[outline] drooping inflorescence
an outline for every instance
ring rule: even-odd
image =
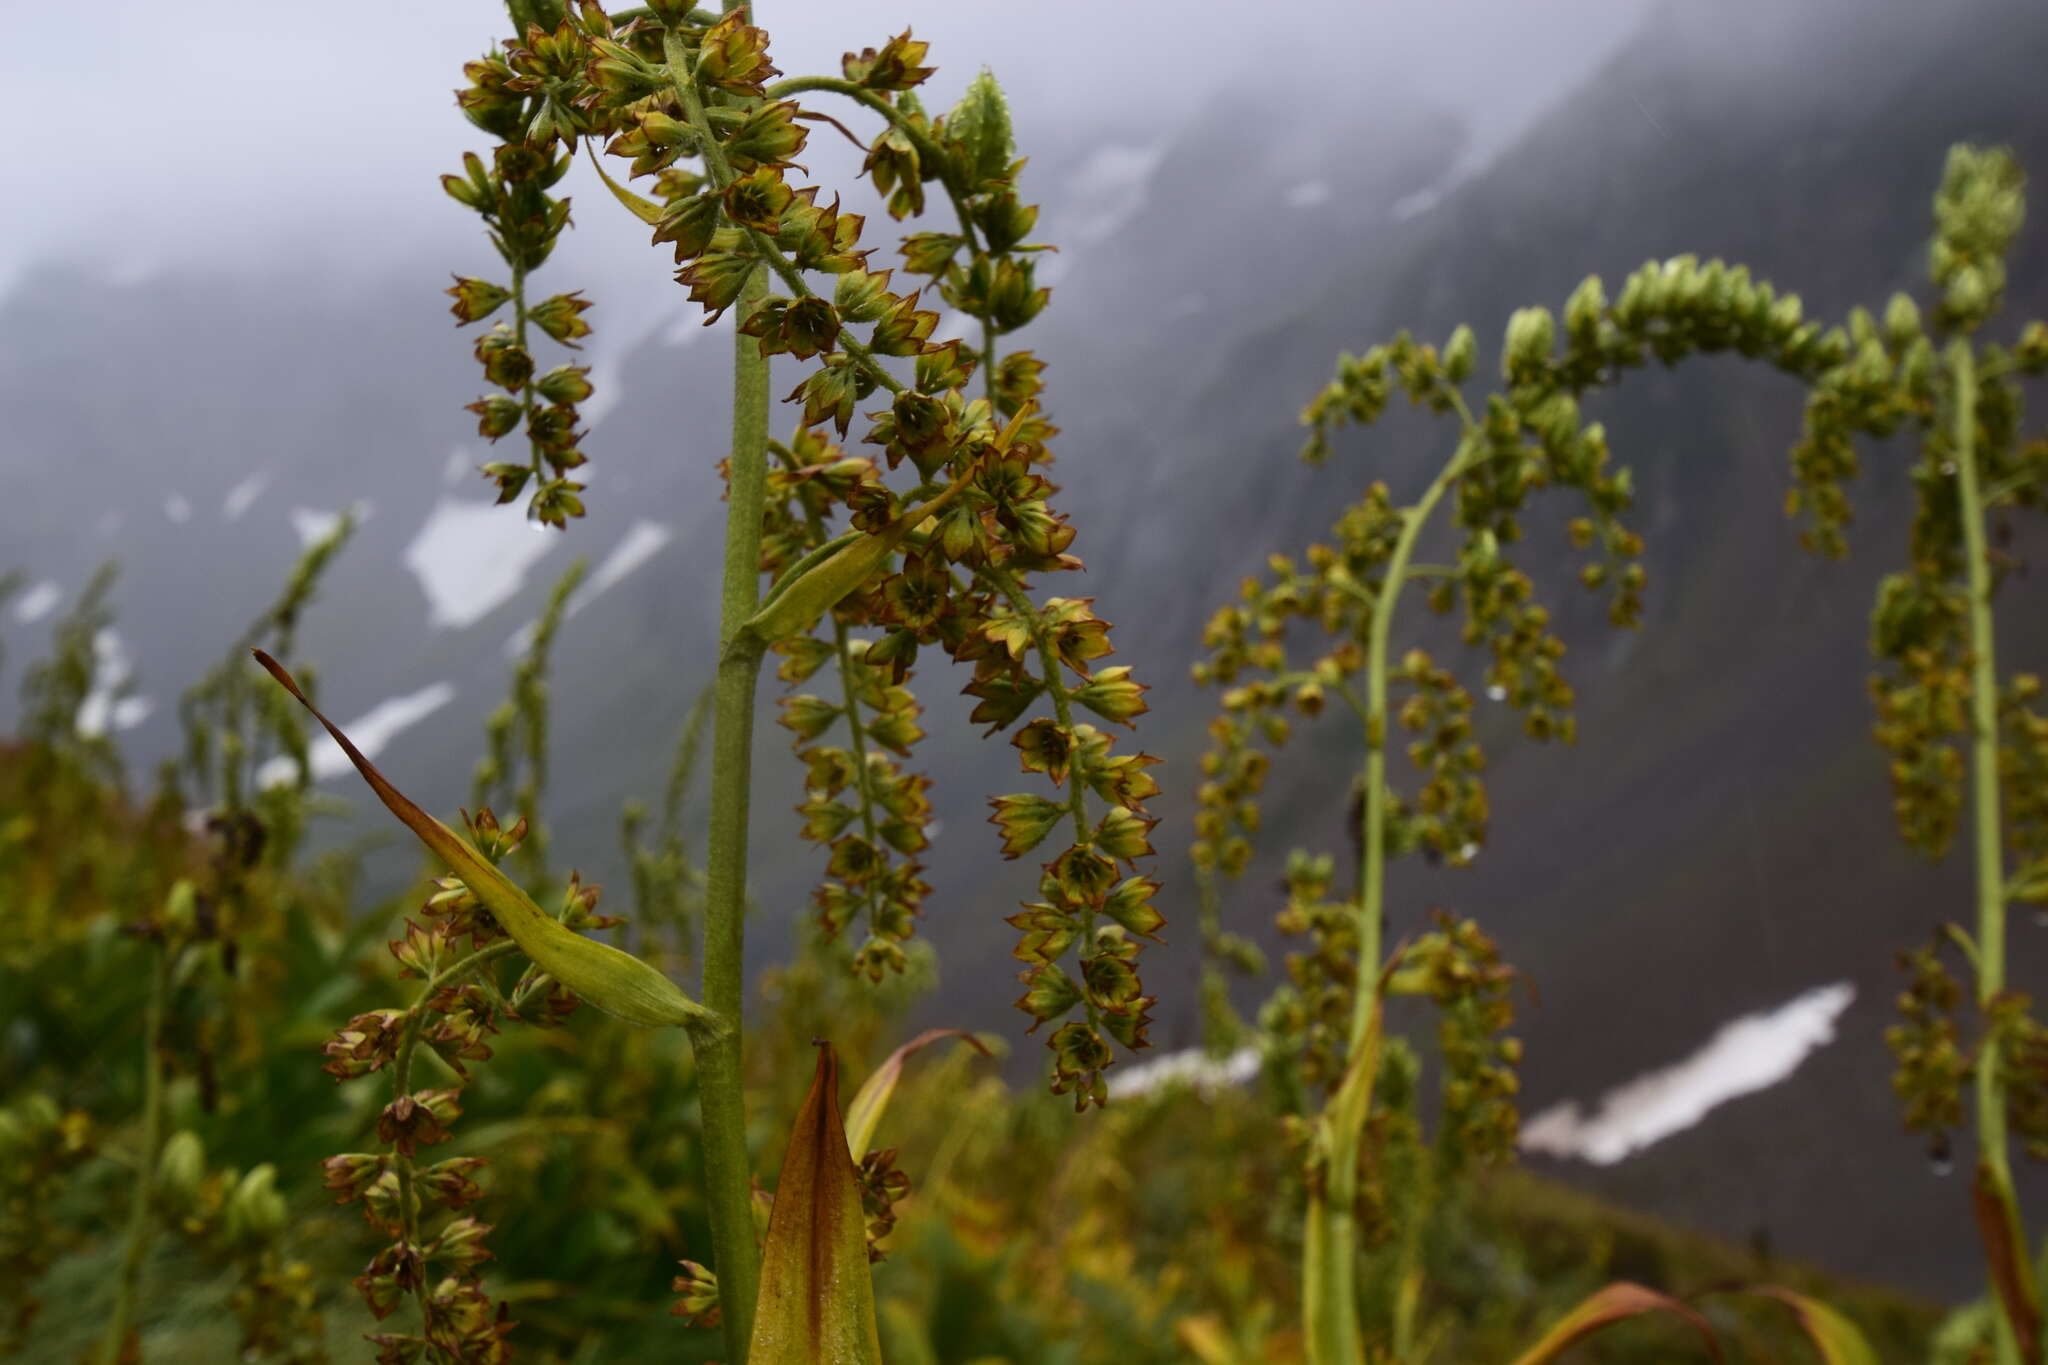
[[[740,12],[713,16],[670,2],[618,23],[590,4],[536,23],[472,72],[471,110],[520,96],[527,149],[557,159],[580,137],[626,163],[611,192],[675,255],[679,281],[712,322],[737,306],[739,333],[758,339],[760,354],[804,362],[795,431],[773,447],[760,557],[782,609],[759,620],[753,639],[782,653],[781,677],[797,686],[831,665],[837,686],[787,697],[782,714],[805,768],[804,831],[826,849],[826,878],[814,899],[827,928],[862,927],[853,967],[874,979],[903,966],[902,948],[929,893],[918,858],[931,834],[927,779],[901,766],[922,733],[910,684],[919,652],[933,647],[973,669],[974,722],[1015,733],[1023,766],[1054,784],[1055,797],[1005,796],[995,803],[1005,856],[1023,857],[1065,824],[1073,831],[1018,917],[1027,990],[1019,1005],[1052,1030],[1057,1088],[1099,1103],[1112,1042],[1143,1047],[1150,1002],[1133,967],[1141,942],[1163,923],[1134,860],[1149,854],[1150,756],[1116,753],[1114,739],[1079,713],[1125,724],[1145,709],[1141,686],[1124,666],[1101,665],[1110,629],[1084,597],[1033,598],[1031,576],[1077,569],[1071,525],[1052,505],[1041,363],[1027,351],[1001,352],[998,339],[1030,323],[1049,298],[1033,276],[1035,208],[1022,202],[1008,112],[993,78],[981,74],[947,115],[928,113],[915,94],[933,70],[908,32],[844,60],[841,75],[777,81],[765,31]],[[811,92],[833,93],[882,118],[863,169],[897,218],[920,214],[941,196],[954,209],[954,229],[906,236],[897,265],[877,267],[862,217],[794,178],[813,125],[832,121],[793,98]],[[944,301],[971,334],[936,341],[943,318],[927,301]],[[865,410],[864,455],[840,447]],[[766,276],[766,296],[747,296],[749,281]],[[874,553],[848,550],[866,536]]]

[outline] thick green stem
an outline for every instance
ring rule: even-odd
[[[703,1129],[706,1192],[728,1365],[744,1365],[748,1354],[758,1293],[760,1258],[753,1231],[751,1163],[747,1149],[743,1068],[744,926],[754,706],[763,648],[741,629],[758,605],[760,541],[765,500],[770,368],[757,340],[740,329],[767,294],[766,275],[756,268],[737,299],[727,524],[721,594],[720,649],[714,691],[711,803],[701,998],[728,1026],[717,1039],[696,1041],[695,1056]],[[700,135],[707,169],[719,190],[733,177],[697,90],[693,63],[680,35],[671,29],[664,44],[673,84],[689,122]]]
[[[696,1052],[705,1146],[706,1185],[728,1360],[743,1365],[751,1336],[759,1274],[751,1205],[751,1166],[747,1150],[742,1068],[743,952],[754,705],[762,652],[740,629],[753,614],[759,597],[759,563],[768,421],[768,367],[755,337],[736,335],[734,404],[721,610],[721,646],[714,693],[711,812],[702,994],[705,1004],[728,1023],[726,1033]],[[766,293],[765,280],[757,270],[739,299],[742,322]]]
[[[529,324],[525,286],[528,271],[523,259],[512,263],[513,302],[516,345],[521,352],[529,356]],[[535,414],[534,389],[530,381],[521,386],[522,425],[530,434]],[[542,450],[538,442],[529,438],[529,463],[537,486],[545,480]]]
[[[1977,1001],[1985,1016],[2005,987],[2005,900],[1999,772],[1999,742],[1991,576],[1984,528],[1985,506],[1976,465],[1975,428],[1977,381],[1971,344],[1959,336],[1947,351],[1954,386],[1954,457],[1966,572],[1971,683],[1971,765],[1974,873],[1977,902]],[[2039,1362],[2039,1350],[2024,1352],[2021,1343],[2035,1333],[2018,1331],[2017,1318],[2037,1312],[2030,1305],[2007,1301],[2008,1291],[2026,1297],[2034,1282],[2010,1171],[2003,1067],[1997,1040],[1984,1047],[1976,1068],[1976,1114],[1982,1181],[2008,1228],[2015,1286],[2000,1284],[2001,1318],[1998,1344],[2001,1361]]]
[[[161,1057],[163,1025],[173,965],[171,948],[158,948],[145,1013],[143,1036],[143,1073],[144,1103],[135,1174],[122,1257],[117,1274],[115,1300],[100,1355],[101,1365],[113,1365],[121,1359],[133,1322],[141,1269],[150,1244],[151,1204],[154,1196],[163,1125],[163,1071]]]

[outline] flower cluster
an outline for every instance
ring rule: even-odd
[[[500,1019],[555,1024],[577,1007],[575,995],[530,964],[508,992],[500,989],[497,963],[517,950],[491,914],[459,878],[444,877],[421,909],[426,922],[407,920],[405,935],[388,945],[404,976],[424,983],[408,1008],[372,1010],[350,1019],[324,1047],[327,1071],[341,1081],[390,1070],[393,1098],[377,1116],[376,1131],[385,1151],[337,1155],[325,1161],[326,1183],[340,1203],[359,1202],[371,1227],[392,1240],[375,1255],[354,1286],[380,1321],[411,1297],[419,1303],[420,1331],[373,1335],[383,1365],[490,1365],[510,1358],[504,1339],[512,1326],[504,1304],[494,1305],[480,1282],[480,1266],[492,1256],[484,1241],[490,1227],[464,1211],[482,1196],[474,1177],[484,1159],[462,1155],[429,1162],[420,1153],[450,1140],[471,1063],[489,1060]],[[468,821],[471,840],[494,863],[514,853],[525,833],[524,820],[505,830],[487,808]],[[585,929],[618,923],[594,913],[599,892],[572,875],[559,917],[568,928]],[[413,1067],[424,1051],[454,1083],[415,1089]],[[423,1224],[434,1208],[451,1214],[431,1234]]]
[[[1852,335],[1805,319],[1800,300],[1723,263],[1682,256],[1638,268],[1611,301],[1597,275],[1580,284],[1557,317],[1542,307],[1519,310],[1508,322],[1502,344],[1502,389],[1472,405],[1462,391],[1477,367],[1474,334],[1461,326],[1439,347],[1403,334],[1360,355],[1340,357],[1335,377],[1304,411],[1306,460],[1325,462],[1337,427],[1377,421],[1397,387],[1414,405],[1458,419],[1459,441],[1439,475],[1415,506],[1398,507],[1385,485],[1374,483],[1300,559],[1279,555],[1208,623],[1196,681],[1223,687],[1198,797],[1196,865],[1234,877],[1248,865],[1271,748],[1286,743],[1294,722],[1288,710],[1315,717],[1332,696],[1343,700],[1365,728],[1368,753],[1380,752],[1396,722],[1412,736],[1407,755],[1424,780],[1413,798],[1387,790],[1379,827],[1387,857],[1415,849],[1452,865],[1471,860],[1486,842],[1488,808],[1469,692],[1420,650],[1394,665],[1374,635],[1408,581],[1420,582],[1435,613],[1460,615],[1463,642],[1486,650],[1485,694],[1519,711],[1526,734],[1539,740],[1574,737],[1573,691],[1559,667],[1565,648],[1529,576],[1509,559],[1529,494],[1551,486],[1575,491],[1584,510],[1567,524],[1571,546],[1587,555],[1577,575],[1584,588],[1605,593],[1614,625],[1638,624],[1645,582],[1642,539],[1623,522],[1634,493],[1631,472],[1613,465],[1605,428],[1583,418],[1582,398],[1653,358],[1670,365],[1691,354],[1732,350],[1759,357],[1800,378],[1817,379],[1851,355]],[[1795,467],[1794,510],[1834,506],[1820,493],[1819,454],[1839,431],[1870,427],[1873,415],[1815,404]],[[1462,540],[1451,563],[1418,565],[1411,557],[1427,520],[1447,496]],[[1289,650],[1290,626],[1309,622],[1329,643],[1298,663]],[[1381,713],[1376,687],[1409,688],[1398,707]],[[1297,910],[1290,921],[1313,931],[1332,920]],[[1326,946],[1296,964],[1333,967]],[[1341,972],[1309,992],[1350,988]],[[1328,1001],[1307,1011],[1309,1019],[1338,1010]]]
[[[536,330],[572,350],[592,329],[581,315],[592,305],[576,291],[529,301],[529,277],[547,261],[569,221],[570,201],[550,194],[572,163],[581,118],[558,98],[564,82],[578,78],[584,59],[582,44],[560,28],[551,33],[532,24],[521,41],[464,66],[469,85],[456,93],[460,107],[475,125],[499,139],[489,161],[474,153],[465,153],[463,174],[442,177],[448,195],[483,218],[492,244],[510,274],[508,284],[459,276],[449,290],[458,324],[482,323],[510,305],[509,317],[478,336],[473,350],[488,382],[498,390],[468,405],[478,419],[478,433],[493,442],[522,429],[528,441],[527,459],[489,462],[481,471],[497,485],[499,503],[514,501],[531,486],[528,516],[561,529],[569,518],[583,515],[582,484],[568,476],[585,462],[577,405],[593,394],[587,368],[565,363],[540,373],[533,352]]]
[[[926,778],[900,766],[925,733],[916,720],[922,709],[908,687],[908,655],[898,650],[897,662],[869,662],[876,642],[855,629],[931,626],[927,612],[944,604],[945,595],[921,560],[908,559],[877,593],[852,593],[830,613],[830,636],[798,635],[778,644],[780,679],[795,688],[831,664],[840,701],[797,692],[783,698],[781,723],[795,735],[793,746],[805,768],[802,836],[828,849],[826,879],[813,894],[821,925],[833,937],[858,921],[866,932],[852,959],[853,969],[874,981],[905,968],[902,942],[911,937],[929,889],[916,856],[929,845],[933,817]],[[819,430],[803,427],[789,443],[771,447],[782,467],[772,472],[762,558],[764,572],[775,574],[830,540],[825,519],[864,484],[880,488],[878,468],[869,460],[848,456]],[[843,721],[845,744],[818,742]],[[894,616],[875,619],[878,604]]]
[[[1033,273],[1035,208],[1022,202],[1008,111],[995,81],[983,72],[949,114],[928,113],[915,92],[933,70],[908,32],[843,60],[843,75],[776,82],[766,34],[739,11],[716,18],[667,2],[618,24],[592,4],[539,25],[477,68],[465,103],[551,168],[555,146],[588,135],[626,165],[611,191],[675,256],[678,281],[712,321],[731,309],[761,354],[805,361],[796,432],[780,446],[763,527],[762,568],[783,582],[865,535],[883,552],[867,577],[817,607],[827,634],[775,639],[792,684],[834,666],[838,696],[792,695],[783,710],[806,770],[805,834],[827,848],[827,879],[815,898],[826,926],[864,925],[853,966],[875,980],[903,966],[902,947],[927,894],[917,857],[931,836],[926,780],[898,765],[921,733],[909,684],[919,651],[933,646],[971,667],[975,722],[1016,732],[1022,763],[1060,788],[1058,797],[1004,796],[995,803],[1006,855],[1018,858],[1069,822],[1073,841],[1046,865],[1039,896],[1016,917],[1027,990],[1019,1005],[1052,1031],[1056,1089],[1099,1103],[1112,1042],[1143,1047],[1150,1003],[1133,965],[1140,942],[1163,923],[1132,861],[1149,853],[1150,756],[1115,753],[1113,737],[1078,718],[1081,710],[1126,725],[1147,707],[1129,668],[1099,665],[1110,630],[1084,597],[1032,598],[1029,576],[1077,569],[1071,525],[1048,501],[1057,490],[1042,472],[1056,430],[1039,412],[1042,364],[1027,351],[1001,352],[999,339],[1030,323],[1049,299]],[[791,98],[815,90],[842,96],[883,120],[862,168],[898,219],[922,213],[940,195],[954,208],[954,229],[909,234],[893,267],[876,267],[861,218],[793,178],[813,123],[832,122]],[[936,339],[941,319],[928,293],[968,319],[979,340]],[[865,456],[838,448],[868,400]],[[619,182],[649,181],[652,198]]]
[[[1511,992],[1515,972],[1500,961],[1497,945],[1472,922],[1436,912],[1436,929],[1406,948],[1388,989],[1394,993],[1411,992],[1429,997],[1440,1012],[1439,1042],[1443,1068],[1439,1149],[1451,1170],[1467,1162],[1497,1163],[1512,1159],[1520,1126],[1514,1099],[1519,1089],[1520,1041],[1504,1033],[1513,1023]]]

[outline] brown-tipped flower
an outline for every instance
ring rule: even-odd
[[[450,310],[462,324],[478,322],[488,317],[512,297],[511,291],[481,279],[456,276],[454,285],[444,292],[455,300]]]
[[[845,77],[872,90],[885,91],[902,91],[911,89],[927,80],[937,68],[919,65],[925,60],[929,44],[914,40],[907,28],[903,33],[890,38],[881,49],[867,48],[858,53],[846,53],[841,61]]]
[[[528,318],[559,343],[574,347],[577,340],[590,334],[591,326],[581,318],[581,314],[592,306],[591,302],[583,298],[580,291],[552,296],[528,311]]]
[[[325,1188],[338,1192],[336,1204],[345,1204],[361,1198],[386,1169],[388,1158],[380,1154],[351,1153],[328,1157],[322,1163]]]
[[[400,1155],[410,1158],[419,1146],[433,1145],[449,1139],[447,1125],[462,1112],[455,1091],[442,1089],[422,1091],[395,1099],[380,1113],[377,1125],[378,1139],[395,1148]]]

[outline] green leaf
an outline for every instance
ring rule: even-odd
[[[1376,994],[1366,1032],[1354,1049],[1342,1083],[1316,1124],[1315,1149],[1323,1164],[1324,1181],[1311,1191],[1304,1233],[1304,1324],[1318,1359],[1344,1363],[1364,1360],[1357,1337],[1356,1288],[1349,1273],[1355,1263],[1337,1254],[1332,1214],[1332,1185],[1345,1184],[1331,1177],[1331,1164],[1356,1159],[1358,1135],[1367,1116],[1379,1068],[1383,1031],[1382,994]]]
[[[1996,1297],[2019,1345],[2022,1358],[2030,1361],[2039,1359],[2042,1324],[2041,1310],[2020,1224],[2016,1201],[2008,1179],[1980,1158],[1972,1188],[1972,1199]]]
[[[782,1166],[765,1243],[755,1324],[747,1355],[748,1365],[882,1365],[860,1189],[838,1108],[838,1066],[833,1048],[823,1043],[810,1089],[797,1115]]]
[[[727,1027],[716,1014],[688,998],[663,973],[641,959],[573,932],[547,913],[469,843],[400,793],[334,723],[311,704],[289,673],[261,649],[251,651],[259,663],[327,729],[383,804],[467,885],[534,964],[600,1010],[641,1026],[684,1026],[700,1037],[717,1036]]]
[[[1824,1365],[1878,1365],[1878,1357],[1861,1332],[1848,1318],[1827,1304],[1778,1286],[1763,1285],[1747,1287],[1744,1292],[1777,1300],[1792,1309],[1802,1329],[1815,1347]]]
[[[980,469],[978,461],[938,496],[894,519],[877,534],[861,536],[801,572],[785,575],[783,582],[744,625],[742,633],[763,649],[807,630],[827,611],[870,578],[914,529],[939,513],[965,490]],[[1008,422],[993,444],[992,455],[1000,459],[1031,410],[1028,405]]]
[[[985,1057],[993,1055],[985,1044],[970,1032],[953,1028],[936,1028],[924,1032],[898,1048],[872,1073],[857,1093],[848,1109],[846,1123],[849,1151],[856,1160],[866,1155],[882,1116],[891,1099],[906,1060],[925,1047],[949,1037],[961,1039]]]
[[[590,159],[598,174],[615,198],[638,218],[652,226],[658,226],[665,213],[663,207],[633,192],[613,179],[606,171],[595,150],[590,144],[586,144]]]
[[[1577,1341],[1616,1322],[1651,1312],[1667,1312],[1681,1319],[1698,1332],[1715,1362],[1723,1359],[1716,1336],[1706,1320],[1684,1303],[1635,1283],[1622,1281],[1607,1285],[1587,1298],[1551,1328],[1535,1346],[1516,1360],[1515,1365],[1547,1365]]]

